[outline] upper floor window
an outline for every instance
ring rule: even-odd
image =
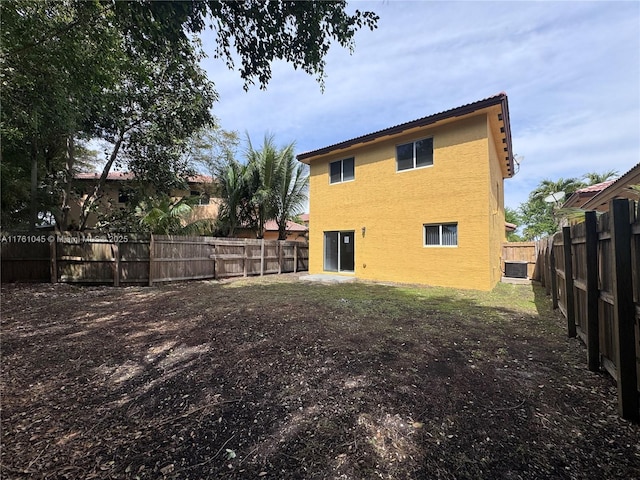
[[[397,171],[412,169],[427,166],[433,165],[433,138],[427,138],[396,146]]]
[[[337,183],[354,180],[355,176],[354,172],[355,166],[354,157],[336,161],[330,163],[329,166],[330,183]]]
[[[458,240],[457,223],[449,223],[447,224],[424,224],[424,246],[458,246]]]
[[[202,192],[192,190],[191,192],[190,190],[190,196],[193,197],[198,197],[198,201],[197,201],[196,205],[202,206],[211,204],[210,203],[210,196],[206,193],[200,193]]]

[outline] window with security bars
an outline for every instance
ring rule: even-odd
[[[446,224],[424,224],[424,246],[458,246],[458,240],[457,223],[448,223]]]

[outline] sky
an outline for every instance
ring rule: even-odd
[[[508,96],[513,148],[521,164],[516,176],[505,180],[505,206],[517,208],[543,179],[582,177],[585,173],[615,170],[621,175],[640,162],[640,2],[630,1],[446,2],[440,1],[350,1],[348,10],[371,10],[380,16],[377,30],[361,29],[356,35],[353,53],[334,43],[326,59],[324,92],[315,78],[283,62],[274,62],[272,78],[265,91],[253,86],[246,92],[238,72],[229,70],[223,62],[209,57],[202,63],[220,96],[212,111],[225,130],[235,130],[259,145],[266,134],[273,134],[278,145],[296,142],[296,153],[309,151],[486,98],[504,91]],[[203,37],[205,52],[215,39],[210,32]]]

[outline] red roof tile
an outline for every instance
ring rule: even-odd
[[[304,232],[308,231],[308,227],[299,224],[291,221],[287,221],[286,231],[291,232]],[[274,220],[270,220],[265,223],[265,231],[278,231],[278,225]]]
[[[117,172],[110,172],[107,176],[107,180],[116,181],[133,180],[136,176],[131,172]],[[188,178],[188,183],[212,183],[213,179],[211,176],[205,175],[196,175]],[[93,172],[88,173],[77,173],[74,178],[80,180],[95,180],[100,179],[101,173]]]

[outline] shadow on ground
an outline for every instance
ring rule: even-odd
[[[2,304],[2,478],[317,478],[321,479],[416,478],[456,479],[501,478],[640,478],[640,429],[619,420],[615,412],[615,387],[607,377],[586,371],[582,345],[564,335],[562,321],[537,286],[502,286],[490,293],[364,284],[315,285],[291,280],[253,280],[233,283],[199,282],[148,288],[75,287],[67,285],[13,285],[3,287]]]

